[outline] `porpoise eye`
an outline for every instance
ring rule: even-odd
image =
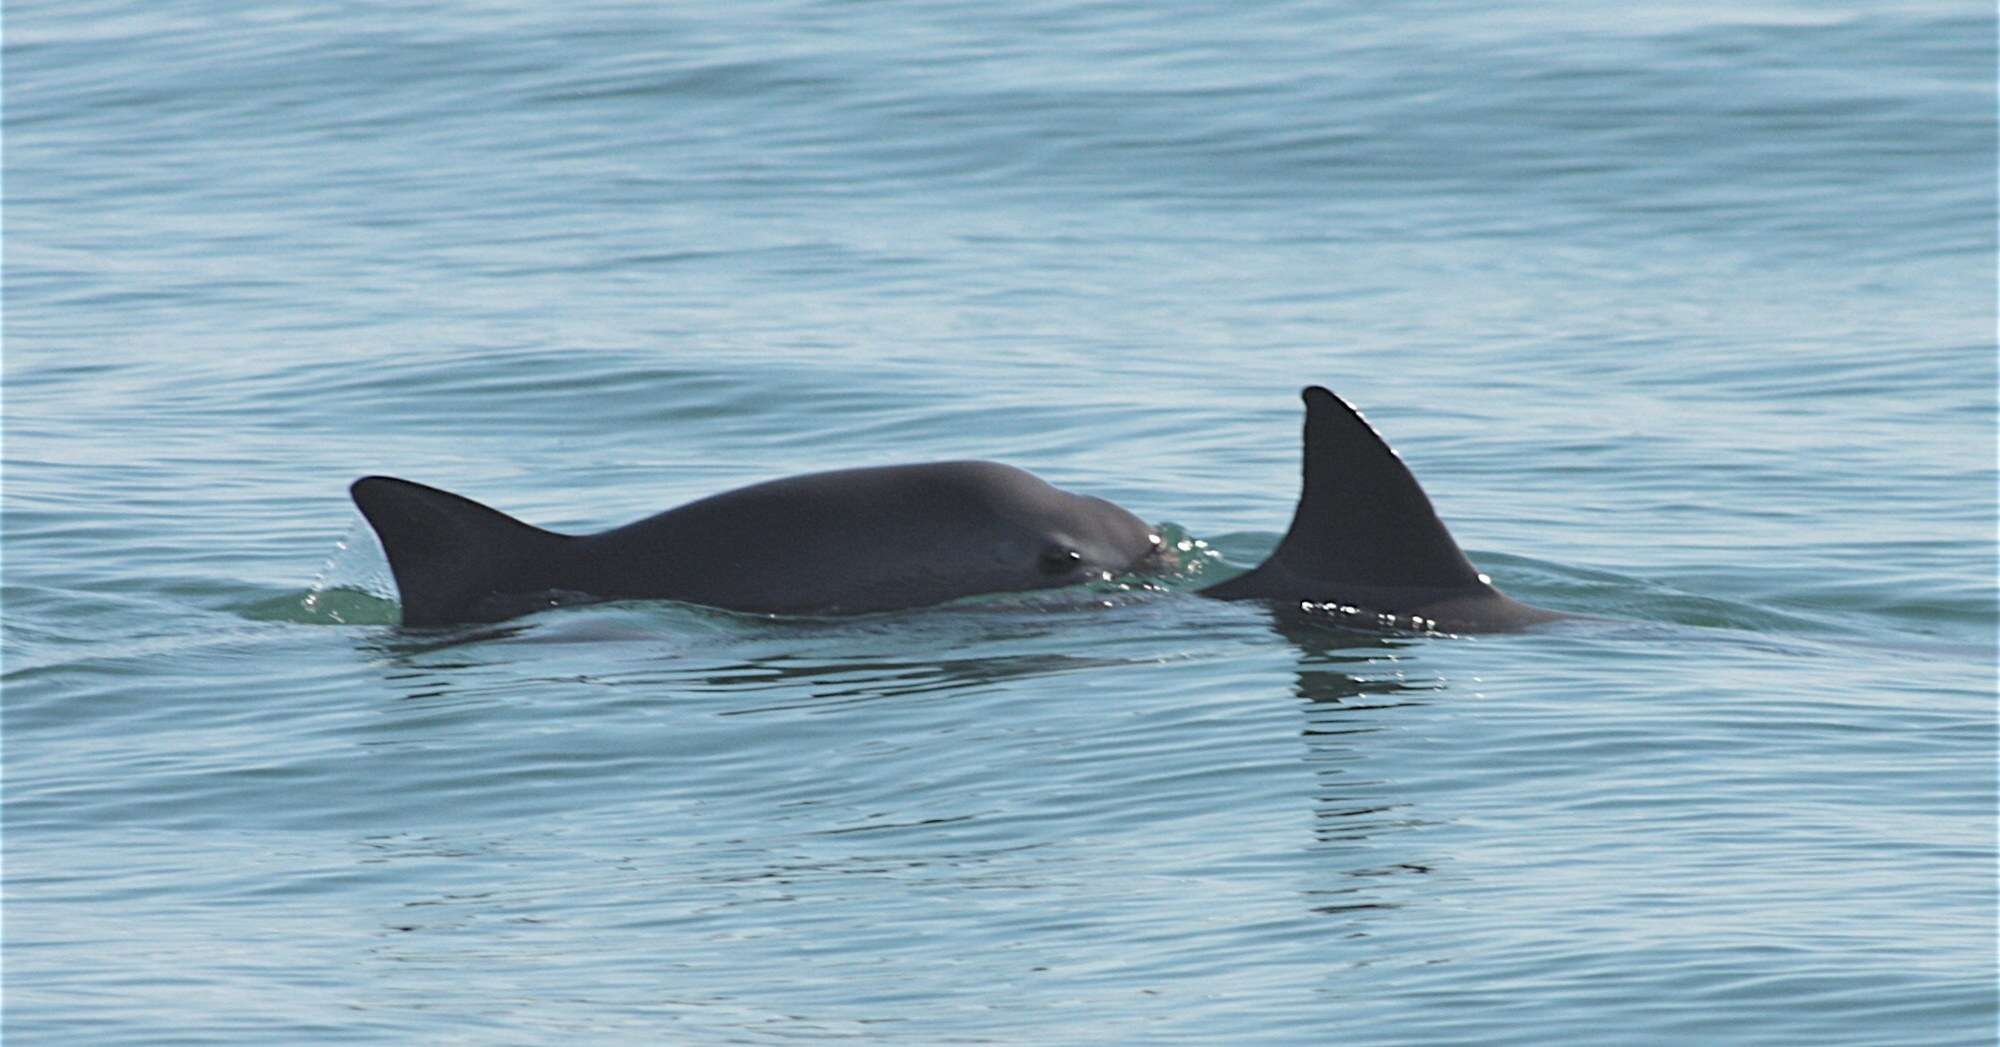
[[[1040,558],[1041,569],[1048,574],[1057,575],[1070,573],[1081,565],[1083,558],[1079,551],[1065,546],[1051,546],[1043,551]]]

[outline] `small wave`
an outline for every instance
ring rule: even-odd
[[[400,608],[395,600],[353,589],[331,588],[293,592],[261,600],[239,609],[244,617],[257,621],[320,625],[397,625],[400,621]]]

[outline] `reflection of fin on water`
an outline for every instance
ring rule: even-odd
[[[1294,517],[1277,550],[1258,568],[1201,591],[1204,595],[1226,599],[1264,599],[1302,605],[1334,622],[1425,631],[1507,631],[1565,616],[1521,603],[1499,592],[1469,561],[1436,514],[1427,496],[1399,457],[1355,409],[1324,388],[1310,387],[1303,392],[1306,409],[1302,490]]]

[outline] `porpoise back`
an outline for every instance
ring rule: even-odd
[[[1018,468],[989,462],[962,461],[841,470],[786,478],[721,493],[600,534],[563,535],[533,527],[460,496],[408,481],[377,476],[356,481],[351,494],[383,543],[401,594],[406,627],[497,620],[554,604],[589,600],[670,599],[743,612],[795,615],[850,614],[930,605],[969,595],[1071,585],[1094,576],[1129,571],[1158,550],[1158,539],[1142,520],[1108,501],[1061,490]]]

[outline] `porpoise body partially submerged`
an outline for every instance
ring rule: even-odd
[[[962,461],[840,470],[774,480],[717,494],[599,534],[567,535],[543,530],[449,492],[390,477],[368,476],[351,485],[353,498],[381,540],[399,591],[406,628],[497,621],[558,604],[623,599],[667,599],[744,612],[790,615],[851,614],[925,606],[971,595],[1072,585],[1103,576],[1156,571],[1171,564],[1160,538],[1142,520],[1111,502],[1061,490],[1018,468],[989,462]],[[1304,390],[1306,411],[1302,492],[1291,525],[1273,554],[1259,567],[1199,592],[1215,598],[1265,600],[1358,622],[1419,630],[1494,631],[1515,629],[1564,616],[1520,603],[1499,592],[1466,558],[1401,460],[1352,407],[1322,387]]]

